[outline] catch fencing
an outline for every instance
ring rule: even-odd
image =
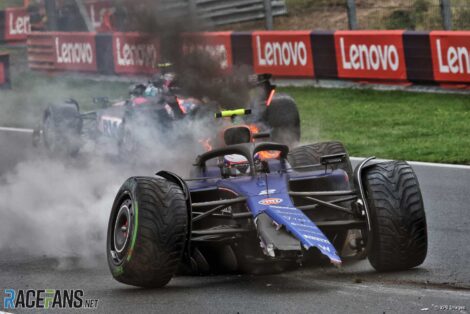
[[[260,31],[258,32],[225,32],[190,34],[184,36],[198,37],[196,41],[192,40],[189,45],[197,44],[196,48],[207,52],[219,62],[225,73],[230,74],[234,67],[242,66],[251,68],[252,72],[257,74],[270,73],[279,78],[311,79],[335,79],[398,84],[442,84],[451,86],[468,88],[470,84],[470,32],[435,31],[431,32],[396,31],[339,31],[335,32],[305,31]],[[36,70],[59,71],[79,71],[109,75],[150,74],[157,71],[155,67],[158,63],[167,61],[160,59],[160,42],[156,39],[140,34],[132,33],[99,34],[95,33],[32,33],[28,38],[28,58],[30,68]],[[191,50],[184,42],[185,49]]]
[[[466,0],[396,0],[392,1],[358,0],[306,0],[300,1],[292,0],[288,2],[288,7],[292,17],[309,15],[313,18],[306,21],[307,27],[312,29],[335,30],[392,30],[401,29],[421,31],[428,30],[470,30],[470,1]]]

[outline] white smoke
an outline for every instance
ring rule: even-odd
[[[180,141],[186,136],[197,133],[199,137],[207,133],[203,131],[207,125],[207,121],[180,122],[174,133],[154,135],[154,133],[135,130],[141,140],[145,139],[146,146],[136,152],[137,159],[129,163],[125,161],[116,161],[116,158],[102,152],[97,147],[95,151],[85,151],[76,158],[50,158],[38,148],[37,156],[18,163],[14,169],[0,177],[0,251],[17,251],[32,256],[44,256],[66,260],[71,257],[77,258],[80,266],[88,266],[104,256],[108,220],[114,198],[121,184],[130,176],[154,176],[157,171],[162,170],[172,171],[184,177],[188,176],[191,165],[198,153],[203,151],[203,146],[195,141]]]

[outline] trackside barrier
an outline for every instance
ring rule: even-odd
[[[5,54],[0,53],[0,88],[9,88],[11,85],[10,77],[10,73],[9,54],[3,53]]]
[[[221,32],[184,34],[182,40],[182,53],[200,50],[207,52],[218,61],[223,72],[230,73],[234,66],[246,66],[254,73],[271,73],[278,78],[313,79],[344,79],[365,82],[379,82],[397,84],[451,84],[455,87],[461,85],[467,89],[470,85],[470,31],[453,32],[449,31],[429,32],[394,31],[338,31],[334,32],[302,31],[260,31],[258,32]],[[29,65],[33,69],[55,71],[85,71],[111,75],[125,75],[150,74],[156,72],[155,65],[161,61],[161,49],[166,49],[157,40],[146,35],[134,33],[31,33],[28,38]]]
[[[0,42],[26,42],[27,36],[31,31],[30,18],[28,13],[25,8],[8,8],[3,11],[0,11]]]
[[[95,33],[63,33],[59,32],[53,33],[47,33],[37,32],[30,35],[27,40],[28,54],[28,59],[29,67],[35,70],[58,71],[70,71],[93,72],[98,72],[97,59],[96,39],[97,37]]]

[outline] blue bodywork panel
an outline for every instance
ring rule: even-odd
[[[323,176],[334,177],[338,180],[344,180],[345,173],[341,170],[330,171],[326,173],[322,171],[311,172],[305,173],[272,171],[274,167],[270,167],[271,173],[260,173],[253,176],[243,176],[227,178],[228,179],[218,178],[193,182],[189,185],[190,191],[194,192],[217,188],[228,189],[239,195],[247,198],[247,205],[255,218],[262,213],[266,213],[274,222],[285,227],[287,231],[291,233],[307,249],[315,247],[323,254],[329,258],[332,263],[340,265],[341,261],[334,246],[317,226],[300,210],[294,206],[289,195],[289,180],[304,179]],[[220,175],[220,169],[215,167],[208,167],[205,172],[205,176]]]

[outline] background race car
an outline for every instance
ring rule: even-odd
[[[179,86],[174,73],[162,73],[145,84],[131,85],[128,99],[112,103],[105,97],[93,98],[94,103],[101,108],[96,111],[81,113],[79,103],[71,99],[60,104],[50,105],[44,112],[42,124],[34,133],[34,140],[36,144],[42,139],[48,151],[55,155],[76,156],[87,142],[94,141],[96,150],[111,144],[117,148],[115,152],[128,161],[140,149],[151,149],[157,143],[170,146],[176,141],[180,143],[202,143],[205,150],[217,146],[220,131],[233,124],[247,124],[253,133],[258,133],[257,139],[270,138],[278,142],[292,145],[300,141],[300,119],[295,101],[287,95],[276,93],[275,86],[270,83],[270,75],[253,76],[246,80],[251,89],[249,102],[242,105],[251,115],[240,115],[235,112],[225,111],[224,115],[229,121],[220,120],[214,123],[212,117],[220,109],[234,106],[236,104],[219,104],[207,98],[199,99],[186,94]],[[199,121],[199,125],[190,124]]]

